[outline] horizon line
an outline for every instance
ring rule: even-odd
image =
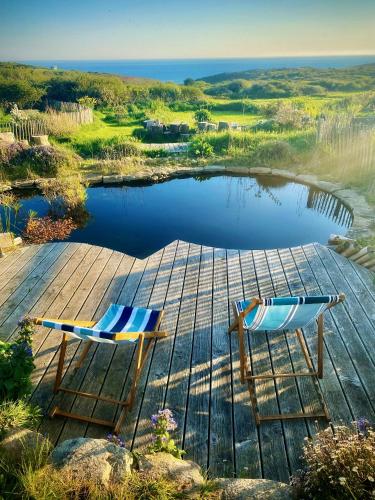
[[[361,57],[365,56],[370,57],[375,57],[375,52],[371,53],[343,53],[321,54],[313,54],[309,53],[305,54],[283,55],[250,56],[241,56],[211,57],[207,56],[193,57],[152,58],[75,58],[54,59],[53,57],[49,58],[33,58],[21,59],[3,60],[1,57],[1,62],[17,62],[40,61],[54,61],[58,62],[71,61],[180,61],[203,60],[231,60],[236,59],[240,60],[251,59],[276,59],[295,58],[295,59],[303,57],[308,58],[318,58],[341,57]]]

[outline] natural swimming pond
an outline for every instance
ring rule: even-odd
[[[139,258],[146,257],[172,241],[178,239],[209,246],[239,249],[263,249],[289,247],[312,242],[326,243],[331,233],[345,234],[352,223],[352,213],[336,197],[322,191],[273,176],[242,177],[232,176],[210,176],[212,177],[180,178],[153,185],[105,186],[89,188],[86,206],[90,216],[85,226],[74,231],[70,236],[69,241],[85,242],[111,248]],[[49,204],[39,195],[21,199],[20,221],[25,220],[29,209],[35,210],[41,216],[48,214]]]

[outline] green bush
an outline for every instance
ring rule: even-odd
[[[16,428],[23,427],[28,428],[36,426],[40,419],[41,415],[41,411],[38,407],[32,406],[23,399],[16,401],[7,401],[0,403],[0,440],[7,431]]]
[[[195,157],[209,157],[213,156],[214,152],[214,149],[212,145],[202,136],[196,136],[191,142],[189,146],[189,154]]]
[[[9,342],[0,341],[0,401],[17,400],[27,395],[31,392],[32,386],[30,377],[34,367],[34,359],[32,349],[32,336],[34,329],[32,322],[27,318],[20,321],[20,331],[16,340]]]
[[[375,480],[375,432],[369,426],[365,419],[361,419],[351,427],[343,426],[336,427],[333,434],[331,427],[319,433],[304,446],[303,458],[307,467],[292,478],[292,485],[295,491],[296,498],[327,500],[336,499],[367,499],[374,498]]]
[[[293,159],[293,152],[291,146],[285,141],[270,141],[260,144],[256,149],[253,154],[253,158],[257,163],[268,166],[276,161],[281,162]]]
[[[207,122],[211,121],[211,113],[206,109],[199,109],[194,113],[194,117],[196,122]]]
[[[80,140],[74,140],[72,143],[75,150],[80,155],[85,158],[112,159],[112,160],[119,159],[130,156],[140,156],[142,153],[137,145],[136,141],[126,136],[115,136],[110,138],[96,138]]]

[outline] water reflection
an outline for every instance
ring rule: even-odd
[[[90,243],[108,247],[142,258],[152,253],[176,239],[180,239],[209,246],[242,249],[262,249],[288,247],[315,241],[326,243],[331,232],[345,234],[353,219],[351,212],[334,196],[310,187],[280,178],[267,176],[251,177],[229,176],[212,176],[195,178],[179,178],[158,184],[123,186],[102,186],[89,188],[86,207],[90,216],[83,225],[72,233],[70,240]],[[23,198],[20,217],[25,219],[29,210],[36,210],[40,217],[48,213],[48,205],[40,195]]]

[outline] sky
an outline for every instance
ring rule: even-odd
[[[375,54],[375,0],[16,0],[0,0],[0,60],[97,59],[128,59],[262,57],[315,55]]]

